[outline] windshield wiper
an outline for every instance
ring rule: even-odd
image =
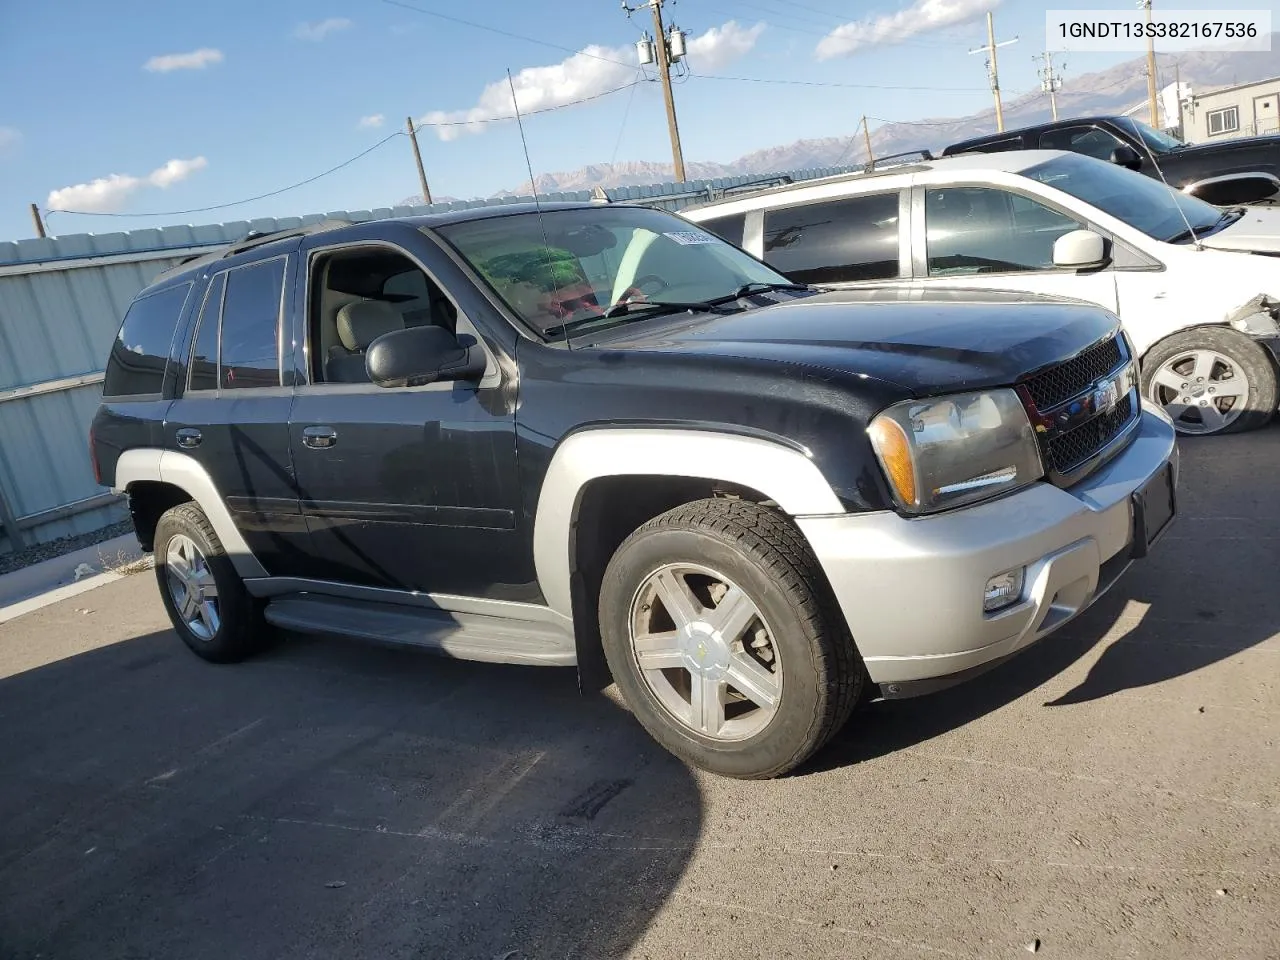
[[[690,311],[700,312],[725,313],[732,312],[709,302],[680,302],[637,300],[622,300],[612,305],[601,313],[568,321],[546,328],[542,331],[544,335],[553,335],[570,333],[607,319],[614,319],[633,312],[643,312],[649,315],[664,313]]]
[[[719,303],[742,298],[752,293],[762,293],[778,291],[809,291],[814,289],[810,284],[784,283],[771,283],[755,281],[742,285],[732,294],[728,296],[709,301],[711,303]]]
[[[1244,207],[1235,207],[1223,212],[1217,221],[1213,224],[1198,226],[1194,231],[1184,230],[1164,242],[1170,243],[1181,243],[1204,236],[1222,227],[1238,221],[1247,211]]]

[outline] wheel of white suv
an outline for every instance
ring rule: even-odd
[[[252,654],[262,645],[270,629],[263,619],[259,602],[248,593],[203,511],[195,503],[184,503],[167,511],[158,521],[154,542],[155,570],[163,602],[178,635],[190,649],[205,660],[222,663],[239,661]]]
[[[1205,327],[1190,330],[1170,337],[1153,347],[1143,361],[1142,372],[1143,393],[1151,401],[1162,406],[1172,419],[1178,433],[1186,435],[1207,435],[1245,431],[1263,426],[1270,421],[1277,408],[1277,380],[1275,367],[1264,348],[1246,335],[1234,330],[1220,327]]]
[[[779,777],[805,760],[843,726],[861,693],[865,670],[839,610],[802,534],[778,512],[749,502],[715,499],[688,503],[649,521],[626,539],[609,562],[602,585],[599,609],[605,654],[618,687],[641,724],[668,750],[695,766],[722,775],[746,778]]]

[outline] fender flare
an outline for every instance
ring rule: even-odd
[[[162,482],[178,488],[187,493],[206,515],[236,571],[244,579],[267,576],[267,572],[252,553],[233,519],[207,470],[194,458],[180,452],[151,448],[129,450],[120,455],[115,470],[114,491],[127,493],[129,485],[138,482]]]
[[[533,537],[535,574],[549,608],[572,621],[570,542],[583,489],[592,481],[607,476],[646,475],[704,479],[737,484],[758,490],[791,516],[844,514],[846,510],[814,462],[801,450],[763,439],[703,430],[638,427],[634,428],[592,428],[572,434],[557,446],[543,481],[536,508]]]

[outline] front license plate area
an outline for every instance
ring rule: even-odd
[[[1176,499],[1171,467],[1167,465],[1133,495],[1134,530],[1133,535],[1133,557],[1145,557],[1150,548],[1165,531],[1176,514]]]

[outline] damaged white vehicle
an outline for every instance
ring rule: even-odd
[[[1259,207],[1220,208],[1168,188],[1159,181],[1088,156],[1057,151],[1019,151],[961,156],[791,184],[681,211],[683,215],[739,244],[797,282],[844,289],[907,281],[910,288],[1000,289],[1086,300],[1117,312],[1140,357],[1143,393],[1164,407],[1182,434],[1212,434],[1250,429],[1268,423],[1277,408],[1277,365],[1280,355],[1280,209]]]

